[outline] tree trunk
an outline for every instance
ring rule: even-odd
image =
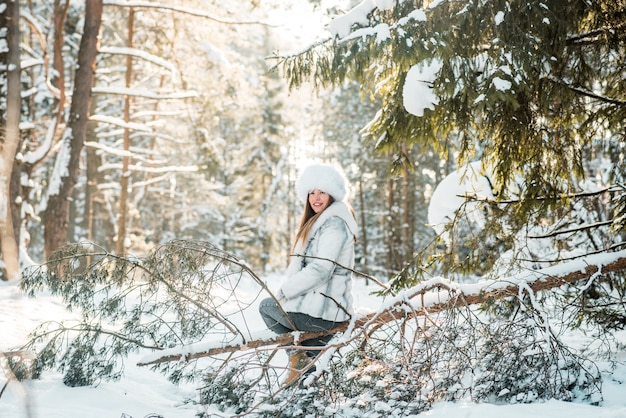
[[[411,156],[411,151],[407,148],[406,144],[402,144],[402,152],[404,156],[402,166],[402,176],[400,182],[402,211],[401,218],[403,224],[399,225],[401,233],[401,252],[400,259],[403,266],[410,262],[413,258],[415,249],[414,241],[415,233],[415,205],[416,197],[415,173],[408,160]]]
[[[360,238],[363,255],[363,261],[361,265],[361,269],[365,274],[369,274],[368,263],[368,248],[366,216],[366,210],[363,187],[363,182],[362,177],[359,181],[359,197],[361,232],[360,231],[361,236]]]
[[[63,55],[64,35],[64,27],[69,7],[69,0],[65,0],[65,4],[61,5],[61,0],[55,0],[54,7],[54,29],[53,52],[53,65],[54,71],[51,76],[51,84],[58,90],[58,98],[57,125],[59,125],[63,118],[63,111],[65,104],[65,79]]]
[[[413,249],[411,244],[414,236],[410,228],[412,221],[411,213],[413,212],[413,208],[410,202],[410,194],[414,192],[409,186],[409,170],[405,167],[402,173],[401,184],[402,213],[400,217],[401,221],[400,229],[402,242],[401,257],[401,262],[404,266],[412,257]]]
[[[0,247],[7,275],[2,275],[3,280],[16,278],[19,272],[18,228],[13,223],[19,225],[19,212],[16,206],[16,197],[19,190],[15,189],[14,172],[19,173],[19,170],[14,170],[15,157],[20,143],[20,133],[19,128],[21,101],[21,94],[20,75],[21,71],[20,60],[19,19],[19,2],[4,2],[5,8],[0,13],[0,28],[6,28],[6,39],[7,51],[0,53],[0,193]],[[17,215],[18,219],[14,219]]]
[[[101,24],[102,10],[102,0],[86,0],[84,28],[78,55],[78,66],[75,77],[75,83],[67,128],[63,136],[49,191],[47,206],[44,215],[44,228],[45,251],[46,257],[50,257],[53,252],[67,243],[68,236],[69,200],[76,184],[79,170],[79,162],[85,139],[89,115],[91,90],[93,85],[99,33]]]
[[[394,185],[393,178],[389,178],[387,182],[387,203],[385,225],[385,242],[387,247],[386,262],[385,268],[389,275],[393,275],[393,272],[397,271],[396,267],[395,236],[394,207]]]
[[[120,196],[118,222],[118,230],[116,248],[116,252],[121,255],[125,253],[125,243],[127,232],[127,221],[129,186],[130,174],[129,170],[130,158],[128,154],[130,147],[130,129],[126,126],[124,129],[124,136],[123,143],[124,155],[122,158],[122,170],[120,184]],[[128,21],[127,47],[133,49],[133,43],[134,9],[130,7]],[[132,83],[132,58],[129,54],[126,59],[126,79],[125,77],[126,88],[130,88]],[[127,94],[124,99],[124,120],[127,125],[130,120],[130,116],[131,98]]]

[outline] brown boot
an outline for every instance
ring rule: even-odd
[[[308,366],[311,362],[311,360],[307,354],[303,351],[298,350],[289,354],[289,367],[288,365],[289,372],[284,382],[284,386],[289,386],[293,384],[300,378],[302,374],[302,370]]]

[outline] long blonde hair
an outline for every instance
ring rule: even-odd
[[[304,210],[297,233],[292,246],[292,254],[295,249],[298,242],[300,241],[304,244],[308,237],[314,223],[324,211],[331,205],[335,202],[335,199],[329,194],[329,201],[327,206],[321,211],[316,214],[310,204],[308,197],[305,204]]]

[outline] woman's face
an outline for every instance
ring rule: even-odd
[[[330,199],[330,195],[322,191],[316,189],[308,193],[308,199],[309,203],[314,212],[318,213],[324,210],[329,204]]]

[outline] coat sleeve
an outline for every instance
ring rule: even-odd
[[[287,300],[296,298],[313,290],[325,284],[331,279],[338,259],[344,248],[348,239],[350,239],[350,234],[344,221],[338,217],[331,217],[320,227],[317,246],[318,251],[314,254],[306,254],[317,258],[309,258],[307,266],[288,278],[282,286],[279,293],[281,297]]]

